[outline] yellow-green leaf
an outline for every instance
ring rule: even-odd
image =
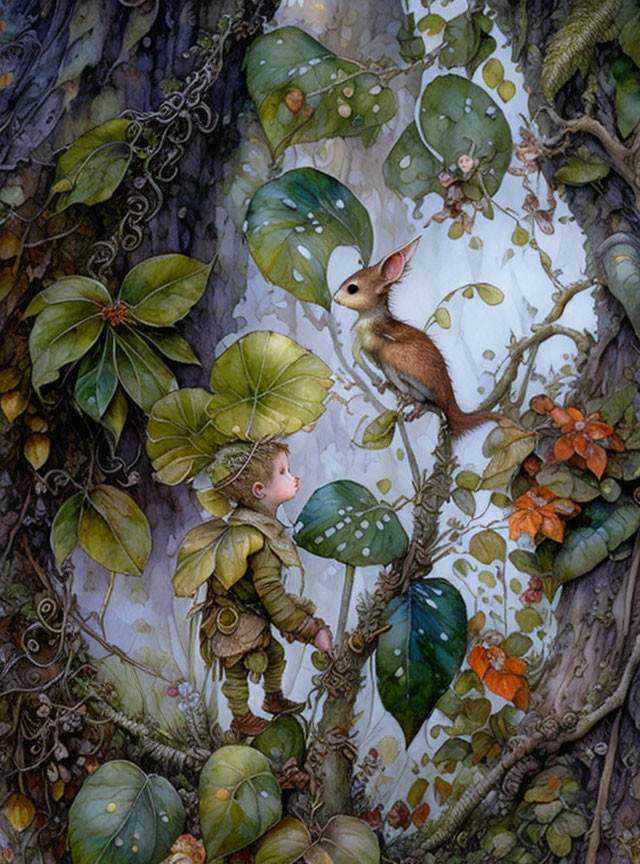
[[[205,289],[212,266],[186,256],[177,254],[167,254],[147,259],[134,267],[124,277],[118,297],[124,302],[135,319],[145,324],[156,327],[169,326],[185,316],[191,308],[201,297]]]
[[[449,329],[451,326],[451,319],[450,314],[447,309],[443,307],[439,307],[434,314],[435,321],[438,323],[441,328],[445,329]]]
[[[519,246],[523,246],[528,242],[529,238],[529,232],[524,229],[518,225],[514,230],[511,237],[511,241],[514,245]]]
[[[36,471],[40,469],[48,459],[50,451],[50,440],[46,435],[40,434],[33,434],[27,438],[24,444],[23,451],[25,457]]]
[[[504,68],[502,63],[496,58],[490,58],[485,64],[482,70],[482,76],[484,81],[488,87],[493,88],[497,87],[503,80],[504,76]]]
[[[507,102],[511,100],[515,96],[516,90],[515,84],[509,80],[504,80],[498,87],[497,91],[502,101]]]
[[[15,831],[20,832],[24,831],[31,823],[35,815],[36,810],[32,801],[23,795],[18,793],[14,793],[9,798],[4,806],[11,824]]]
[[[197,526],[188,532],[182,542],[178,552],[176,569],[172,582],[175,594],[184,597],[192,595],[213,573],[215,566],[215,552],[218,541],[229,526],[221,519],[215,518]]]
[[[221,539],[217,547],[215,557],[215,571],[216,577],[227,590],[244,575],[247,569],[247,558],[264,546],[264,537],[260,531],[250,526],[243,525],[230,527]]]
[[[145,515],[131,497],[120,490],[106,485],[98,485],[89,494],[80,520],[79,533],[79,542],[82,548],[96,561],[108,569],[117,572],[141,576],[151,551],[151,536],[149,526]]]
[[[311,836],[305,824],[291,816],[286,816],[267,833],[260,843],[255,856],[255,864],[292,864],[299,859],[312,842]]]

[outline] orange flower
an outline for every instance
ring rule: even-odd
[[[507,700],[512,701],[516,708],[526,712],[529,702],[529,696],[528,683],[526,679],[527,665],[522,659],[507,656],[501,645],[496,645],[486,641],[477,643],[471,651],[469,657],[469,667],[482,679],[489,690]]]
[[[570,499],[562,498],[557,498],[551,490],[543,486],[533,485],[527,493],[519,497],[514,503],[517,510],[508,517],[510,530],[509,535],[511,539],[516,540],[525,532],[534,540],[539,533],[557,542],[562,543],[564,538],[565,525],[559,517],[571,518],[579,513],[581,508]]]
[[[530,409],[539,414],[544,414],[548,413],[554,409],[554,403],[545,395],[538,395],[530,400]]]
[[[600,479],[607,465],[607,454],[605,448],[594,442],[604,440],[609,448],[622,452],[625,448],[624,442],[615,432],[614,427],[601,421],[597,413],[586,418],[580,410],[573,408],[563,409],[555,407],[549,414],[564,435],[555,441],[553,450],[555,458],[560,461],[567,461],[575,454],[583,459],[589,469]]]

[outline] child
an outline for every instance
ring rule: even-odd
[[[250,712],[248,677],[255,681],[263,677],[265,695],[262,709],[271,714],[300,710],[304,704],[285,699],[281,687],[285,663],[283,646],[272,636],[270,624],[274,624],[287,640],[314,644],[321,651],[330,651],[331,635],[322,619],[313,617],[316,608],[309,600],[287,594],[281,580],[282,566],[300,566],[296,548],[276,516],[279,505],[293,498],[299,490],[299,480],[290,473],[288,461],[288,448],[280,442],[271,441],[255,445],[240,443],[225,446],[217,455],[215,465],[224,467],[227,477],[216,486],[225,497],[239,505],[227,520],[229,525],[248,525],[255,529],[252,545],[234,548],[234,554],[246,557],[246,573],[227,590],[214,575],[210,579],[201,630],[201,644],[204,658],[209,665],[217,658],[226,672],[222,689],[233,715],[232,729],[247,736],[257,735],[268,726],[268,721]]]

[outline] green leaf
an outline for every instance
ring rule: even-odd
[[[384,706],[394,717],[403,730],[408,747],[457,672],[466,650],[466,607],[460,594],[446,579],[434,578],[413,581],[405,595],[393,598],[383,614],[382,623],[391,625],[391,629],[380,635],[376,652],[376,673],[379,693]]]
[[[508,556],[511,563],[521,572],[531,575],[541,576],[547,573],[542,567],[536,554],[523,550],[518,549],[510,552]]]
[[[441,32],[447,23],[446,20],[437,14],[428,14],[419,20],[417,25],[419,32],[426,32],[427,36],[434,36]]]
[[[148,414],[155,402],[177,388],[177,381],[171,372],[139,335],[130,329],[116,328],[114,332],[115,344],[115,365],[118,378],[128,395]]]
[[[539,612],[534,607],[528,607],[515,612],[516,621],[520,629],[524,633],[528,633],[532,632],[537,628],[543,625],[543,619]]]
[[[112,334],[107,330],[106,337],[101,344],[96,345],[90,354],[85,355],[80,365],[75,386],[74,397],[80,408],[94,420],[99,421],[107,409],[115,393],[118,383],[113,360],[114,345]]]
[[[298,545],[314,554],[357,566],[376,564],[385,565],[407,553],[408,536],[390,505],[378,503],[366,487],[351,480],[339,480],[317,489],[305,505],[296,522],[294,538]]]
[[[31,384],[38,394],[42,386],[58,379],[60,368],[79,359],[88,351],[99,337],[104,325],[99,306],[89,301],[69,301],[44,308],[38,315],[29,337],[29,346],[32,362]]]
[[[420,777],[414,781],[407,794],[407,804],[411,809],[415,809],[421,802],[428,787],[429,783],[425,778]]]
[[[305,736],[300,722],[292,715],[283,714],[275,718],[265,730],[253,739],[251,746],[263,754],[278,768],[282,768],[289,759],[294,758],[299,767],[303,764],[305,749]]]
[[[627,20],[622,29],[619,36],[619,42],[623,51],[635,62],[636,66],[640,67],[640,10],[628,20]]]
[[[570,581],[592,570],[625,540],[634,534],[640,526],[640,508],[632,501],[626,498],[621,498],[614,504],[609,504],[601,500],[596,500],[585,506],[583,515],[591,524],[569,531],[554,561],[554,577],[557,585]]]
[[[398,412],[394,410],[385,410],[366,426],[362,439],[362,446],[368,449],[382,449],[391,445],[395,433],[398,416]]]
[[[533,641],[527,636],[516,632],[510,634],[503,646],[505,653],[510,657],[521,657],[525,655],[533,645]]]
[[[636,335],[640,334],[640,253],[633,242],[621,242],[614,244],[607,248],[603,256],[603,261],[606,273],[608,289],[622,305],[634,329]]]
[[[434,192],[444,196],[446,190],[437,178],[443,170],[442,162],[426,147],[421,138],[416,124],[412,121],[402,133],[383,164],[383,174],[385,183],[401,200],[408,196],[418,207],[428,193]]]
[[[178,551],[176,570],[172,580],[175,596],[186,597],[190,596],[213,574],[215,567],[215,554],[218,543],[223,533],[228,530],[227,523],[218,517],[203,523],[190,530],[183,540]]]
[[[278,824],[269,831],[259,845],[255,855],[255,864],[291,864],[300,860],[302,856],[312,843],[311,835],[305,825],[299,820],[291,816],[285,816]]]
[[[483,473],[483,478],[480,488],[492,490],[504,486],[508,483],[515,468],[520,465],[535,448],[536,444],[535,433],[526,431],[516,426],[505,426],[497,425],[490,433],[483,446],[483,454],[491,458]]]
[[[511,242],[516,246],[523,246],[527,244],[529,240],[529,232],[521,227],[520,225],[517,225],[513,232],[511,236]]]
[[[372,249],[373,237],[371,222],[367,211],[349,189],[332,176],[311,168],[300,168],[288,172],[261,187],[254,196],[248,210],[245,230],[251,255],[265,278],[301,299],[317,303],[329,309],[331,301],[326,279],[326,271],[330,254],[339,246],[352,246],[358,249],[365,264],[369,261]]]
[[[558,497],[569,498],[576,502],[583,503],[592,500],[600,495],[600,486],[596,477],[590,472],[560,463],[542,464],[536,476],[536,482],[554,492]]]
[[[638,389],[636,383],[631,383],[621,389],[608,394],[605,398],[589,403],[589,409],[588,413],[600,412],[604,421],[615,426],[623,417],[628,409],[633,405]]]
[[[459,76],[445,75],[438,77],[427,85],[422,96],[419,117],[420,127],[427,144],[440,154],[450,174],[455,172],[458,158],[463,155],[471,155],[479,160],[477,171],[481,176],[488,195],[494,195],[497,191],[511,160],[512,142],[509,126],[500,108],[482,88]],[[480,187],[470,181],[462,184],[462,189],[468,196],[478,200],[484,195]]]
[[[610,165],[585,146],[580,146],[574,155],[569,156],[565,164],[554,173],[555,182],[573,185],[579,185],[595,181],[606,176],[610,170]]]
[[[481,479],[479,475],[474,472],[465,470],[458,473],[455,478],[456,485],[466,490],[474,491],[477,489]]]
[[[481,34],[479,29],[475,25],[469,13],[463,13],[449,20],[444,30],[443,39],[443,46],[439,55],[439,61],[442,66],[448,69],[458,66],[464,66],[472,60],[480,46]]]
[[[279,156],[287,147],[297,143],[316,141],[337,136],[348,137],[362,134],[366,144],[370,143],[382,124],[391,119],[396,111],[395,96],[381,79],[361,65],[337,56],[302,30],[290,26],[277,29],[254,40],[246,51],[244,63],[247,73],[247,84],[274,157]]]
[[[169,485],[175,485],[196,475],[210,463],[217,448],[225,439],[214,427],[205,410],[211,395],[202,388],[174,390],[154,404],[151,410],[147,430],[147,454],[152,462],[156,479]]]
[[[280,787],[271,772],[266,757],[251,747],[234,745],[218,748],[205,763],[200,776],[199,793],[200,819],[203,837],[208,857],[211,861],[245,847],[260,837],[281,818],[282,810]]]
[[[148,775],[131,762],[116,760],[101,765],[93,774],[87,776],[69,811],[69,840],[74,864],[134,864],[157,864],[167,856],[176,837],[182,832],[185,821],[185,811],[180,797],[168,780],[155,774]]]
[[[506,554],[506,543],[503,537],[491,529],[486,529],[475,534],[471,539],[469,545],[469,553],[481,563],[487,565],[493,562],[494,560],[503,561]]]
[[[626,138],[637,126],[640,121],[640,70],[632,60],[624,55],[620,54],[611,62],[611,69],[616,87],[615,109],[617,124],[622,138]]]
[[[571,837],[576,838],[582,836],[586,833],[588,826],[586,819],[580,814],[569,810],[565,810],[555,819],[554,827],[559,830],[566,832]]]
[[[473,283],[482,301],[489,305],[498,305],[504,301],[504,293],[498,288],[488,283]]]
[[[146,516],[129,495],[111,486],[97,485],[87,496],[79,527],[79,542],[81,547],[96,561],[110,571],[141,576],[151,552],[151,535]]]
[[[476,511],[476,503],[475,498],[472,492],[463,488],[456,488],[452,493],[452,499],[458,508],[467,515],[473,518]]]
[[[74,275],[60,279],[37,294],[27,307],[24,313],[24,317],[30,317],[39,313],[47,307],[71,301],[87,301],[96,305],[100,310],[105,306],[111,304],[111,296],[105,286],[100,282],[91,278]]]
[[[376,836],[366,823],[360,819],[344,815],[338,815],[331,818],[324,828],[320,837],[312,849],[322,850],[326,856],[308,858],[320,864],[329,864],[327,856],[333,864],[380,864],[380,847]]]
[[[562,826],[556,827],[555,820],[549,827],[545,835],[547,843],[551,852],[559,858],[563,858],[568,855],[571,851],[572,844],[571,837],[564,831]]]
[[[54,178],[54,186],[66,179],[72,184],[71,190],[63,192],[58,199],[56,208],[59,212],[76,203],[94,204],[109,199],[124,177],[132,157],[132,149],[127,140],[127,131],[132,121],[124,118],[117,118],[93,129],[82,136],[69,147],[59,160]]]
[[[461,738],[455,737],[445,742],[435,753],[432,760],[436,766],[437,770],[441,770],[448,762],[462,762],[472,751],[472,747],[469,742]]]
[[[425,51],[424,40],[416,33],[415,16],[412,12],[405,15],[401,25],[397,32],[396,37],[399,44],[399,52],[402,59],[409,64],[419,61],[424,57]]]
[[[61,505],[54,518],[51,529],[50,538],[50,544],[55,556],[56,562],[60,567],[78,543],[79,522],[84,500],[84,492],[77,492],[71,496]]]
[[[323,401],[332,384],[330,368],[321,360],[289,337],[269,331],[253,331],[240,339],[220,355],[213,365],[211,373],[211,388],[214,394],[207,406],[207,412],[219,432],[226,437],[254,441],[291,434],[321,416],[325,409]]]
[[[174,331],[170,330],[156,330],[154,331],[146,331],[142,334],[147,342],[149,342],[163,354],[170,359],[181,363],[188,364],[201,365],[200,361],[194,352],[189,342]]]
[[[212,266],[180,254],[169,254],[148,259],[135,266],[125,276],[120,289],[119,297],[127,306],[132,316],[141,323],[157,327],[168,326],[183,318],[204,293]]]
[[[261,549],[264,544],[264,535],[256,528],[246,525],[231,526],[221,537],[215,551],[215,573],[218,580],[227,590],[240,579],[247,572],[247,558],[255,552]]]
[[[105,427],[114,439],[113,448],[117,447],[127,417],[128,409],[127,402],[121,390],[118,389],[104,414],[100,420],[101,424]]]
[[[434,318],[436,322],[441,328],[445,329],[449,329],[451,326],[451,319],[450,314],[447,309],[443,307],[440,307],[435,310],[434,314]]]
[[[482,70],[482,77],[487,86],[493,89],[497,87],[502,81],[504,77],[504,68],[502,63],[496,58],[492,58],[485,64]]]

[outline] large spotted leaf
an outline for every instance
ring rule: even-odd
[[[261,753],[251,747],[234,745],[218,748],[205,764],[200,775],[199,796],[200,824],[209,862],[216,861],[255,841],[280,820],[282,812],[281,794],[279,785],[270,770],[267,758]]]
[[[347,137],[362,135],[366,145],[371,143],[380,127],[396,113],[395,95],[377,76],[358,63],[338,57],[302,30],[291,26],[278,29],[255,39],[245,54],[248,89],[257,107],[260,119],[274,156],[279,156],[289,145],[339,136]]]
[[[373,231],[368,213],[349,189],[333,177],[312,168],[298,168],[260,187],[250,204],[244,228],[252,256],[265,278],[288,291],[300,299],[314,302],[330,309],[331,299],[326,279],[326,271],[329,258],[335,248],[343,245],[357,247],[365,264],[369,261],[373,243]]]
[[[315,554],[356,566],[375,564],[385,565],[406,553],[408,546],[408,536],[390,505],[378,502],[365,486],[350,480],[340,480],[326,485],[315,491],[304,507],[297,520],[295,538],[298,545]]]
[[[457,75],[444,75],[436,78],[426,87],[422,96],[419,117],[419,125],[425,141],[441,156],[447,171],[454,177],[458,171],[457,162],[460,156],[467,155],[479,160],[474,174],[460,185],[463,193],[475,201],[482,197],[484,187],[490,196],[497,192],[511,159],[512,143],[510,129],[501,109],[481,87]]]
[[[69,811],[69,840],[74,864],[129,864],[134,861],[140,864],[158,864],[169,852],[172,843],[182,830],[185,822],[185,811],[180,797],[168,780],[156,774],[147,775],[135,764],[122,760],[115,760],[104,764],[86,778]]]
[[[407,197],[413,200],[416,205],[416,216],[420,204],[428,193],[435,192],[443,196],[446,190],[437,179],[438,174],[443,171],[442,163],[425,145],[421,138],[415,122],[411,122],[403,132],[385,160],[383,167],[383,174],[386,185],[401,199]]]
[[[467,616],[464,602],[459,592],[446,579],[434,578],[413,581],[407,593],[391,600],[383,615],[382,623],[391,625],[390,629],[379,637],[376,653],[376,673],[379,692],[384,705],[402,727],[408,747],[438,700],[446,690],[458,670],[466,651]]]
[[[217,447],[226,440],[213,426],[205,410],[211,394],[202,388],[174,390],[153,405],[147,428],[147,453],[152,462],[156,479],[169,485],[175,485],[196,475],[210,463]]]
[[[315,421],[325,410],[323,402],[328,390],[332,385],[331,370],[322,360],[289,337],[269,331],[254,331],[238,340],[215,361],[211,374],[211,389],[215,392],[207,406],[207,412],[217,430],[226,437],[254,441],[291,434],[307,424]]]

